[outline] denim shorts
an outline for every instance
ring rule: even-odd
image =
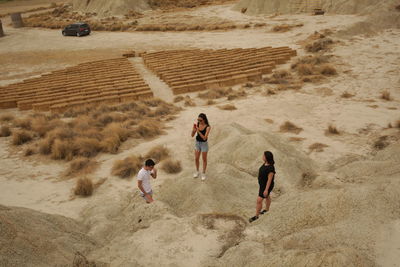
[[[208,144],[207,140],[206,142],[201,142],[196,140],[195,143],[195,150],[197,151],[204,152],[208,152]]]

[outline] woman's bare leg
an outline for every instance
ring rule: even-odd
[[[271,203],[271,198],[269,194],[268,196],[265,200],[266,206],[265,210],[266,208],[266,211],[270,211],[269,210]]]
[[[203,173],[207,172],[206,171],[207,165],[207,152],[202,152],[203,166]]]
[[[257,198],[256,207],[256,216],[258,217],[260,214],[262,207],[263,198],[262,198],[258,196]]]
[[[198,173],[199,171],[199,161],[201,152],[196,150],[195,151],[195,159],[196,169]]]

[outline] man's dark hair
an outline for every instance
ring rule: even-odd
[[[155,166],[155,162],[151,159],[147,159],[145,162],[145,166]]]

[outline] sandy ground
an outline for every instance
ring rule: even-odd
[[[308,84],[298,91],[285,91],[266,97],[261,93],[271,85],[263,85],[249,89],[248,97],[231,102],[238,108],[234,111],[222,111],[216,107],[230,101],[222,100],[215,106],[206,106],[203,100],[195,99],[197,107],[185,107],[177,119],[168,123],[167,133],[155,140],[124,144],[122,151],[116,155],[101,155],[96,158],[102,164],[92,176],[96,179],[108,178],[90,199],[70,198],[74,180],[60,181],[59,177],[67,166],[61,162],[45,161],[35,156],[28,160],[10,148],[10,138],[0,138],[0,204],[25,207],[49,213],[62,215],[76,219],[89,227],[89,235],[103,241],[102,247],[88,254],[89,258],[107,262],[115,266],[263,266],[268,261],[273,266],[300,266],[329,264],[333,266],[398,266],[400,251],[399,202],[400,184],[399,129],[386,129],[387,125],[399,119],[400,99],[399,62],[400,30],[387,30],[374,37],[360,36],[343,40],[331,50],[339,75],[320,84]],[[50,30],[4,28],[7,36],[0,39],[1,84],[7,84],[34,75],[93,59],[118,56],[121,51],[132,50],[136,51],[187,48],[223,48],[275,46],[290,46],[303,55],[299,42],[317,30],[329,29],[334,30],[361,20],[361,16],[280,16],[273,18],[265,16],[251,17],[229,10],[229,4],[215,8],[209,7],[197,9],[195,16],[214,16],[239,22],[252,20],[274,24],[302,22],[304,26],[285,33],[273,33],[267,28],[221,32],[141,33],[120,33],[96,32],[85,38],[64,38],[58,31]],[[172,157],[182,161],[183,171],[177,175],[169,175],[161,171],[153,184],[156,202],[151,205],[144,204],[135,188],[136,179],[122,180],[109,174],[113,162],[132,154],[143,154],[156,144],[164,144],[173,151]],[[255,223],[247,226],[243,237],[238,244],[232,244],[222,257],[219,253],[226,240],[225,234],[234,231],[235,220],[218,219],[213,229],[206,228],[200,217],[205,213],[236,214],[246,219],[253,215],[257,186],[255,176],[261,161],[261,152],[267,149],[274,151],[277,164],[277,184],[270,213]],[[199,112],[206,112],[212,126],[210,145],[208,179],[204,182],[191,178],[193,170],[193,141],[189,135],[192,124]],[[145,68],[140,58],[133,58],[132,62],[150,85],[156,96],[169,101],[174,98],[168,86]],[[298,135],[279,132],[279,125],[288,120],[304,128]],[[382,135],[392,136],[392,144],[384,150],[377,152],[372,147],[375,140]],[[315,172],[318,176],[310,187],[299,187],[303,172]],[[343,133],[338,136],[326,136],[324,131],[331,122]],[[308,147],[316,141],[328,145],[323,152],[310,152]],[[394,100],[388,101],[379,98],[383,90],[388,90]],[[347,99],[339,97],[345,91],[356,95]],[[290,142],[289,137],[301,137],[304,141]],[[9,113],[21,114],[14,110],[1,110],[0,114]]]

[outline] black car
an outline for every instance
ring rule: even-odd
[[[81,37],[79,36],[89,35],[91,31],[89,25],[86,23],[75,23],[67,26],[62,30],[62,34],[65,36],[71,35]]]

